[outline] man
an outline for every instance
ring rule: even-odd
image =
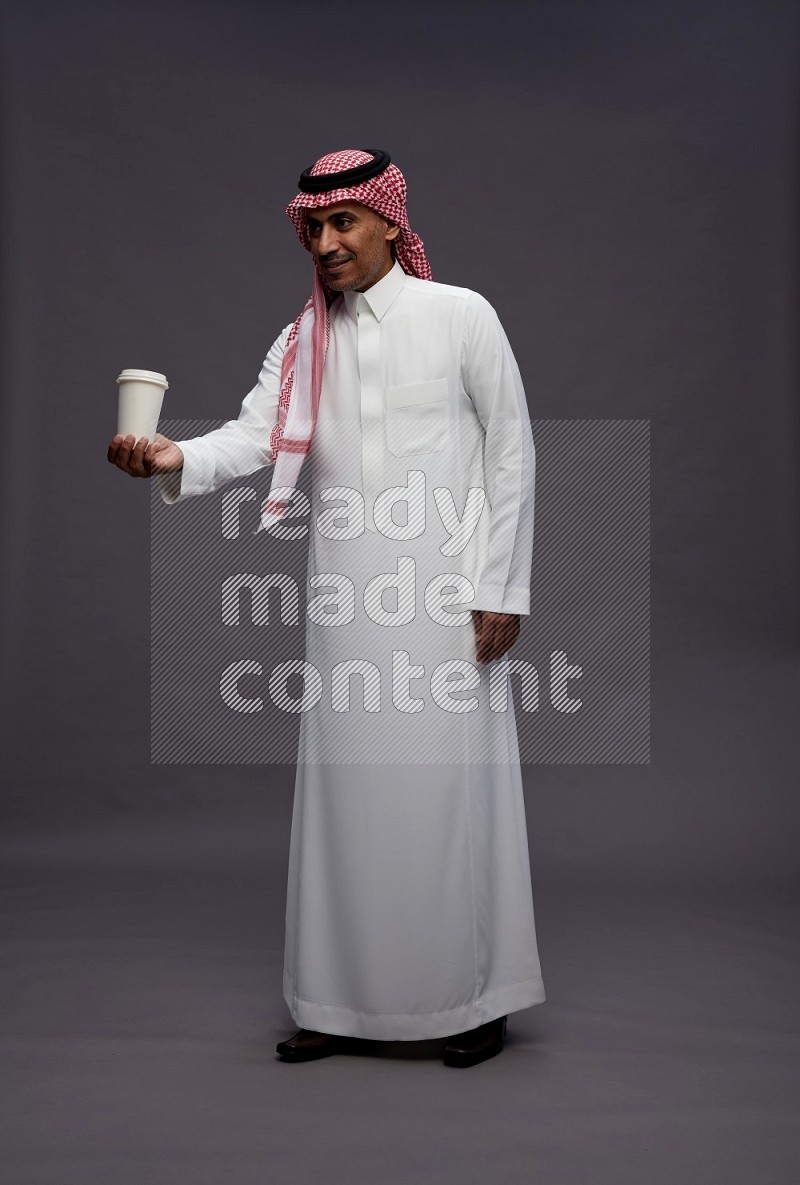
[[[446,1039],[442,1058],[448,1066],[472,1066],[502,1051],[508,1013],[545,1000],[535,932],[519,755],[505,654],[518,635],[520,615],[529,613],[533,522],[534,448],[521,378],[505,334],[489,302],[471,290],[434,283],[422,242],[407,223],[405,178],[380,150],[347,150],[326,155],[303,173],[287,212],[315,264],[313,292],[300,316],[275,340],[237,420],[192,441],[113,439],[108,459],[133,477],[157,475],[166,503],[210,491],[273,462],[275,467],[260,526],[269,531],[291,510],[303,457],[310,457],[313,495],[324,507],[309,538],[309,588],[336,584],[350,594],[343,617],[308,612],[305,655],[336,691],[332,701],[302,714],[287,890],[284,996],[300,1031],[277,1048],[284,1061],[303,1061],[335,1053],[347,1037],[384,1040]],[[351,689],[353,672],[363,679],[361,703]]]

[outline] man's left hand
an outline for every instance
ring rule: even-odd
[[[520,631],[520,615],[510,614],[489,611],[471,610],[476,634],[477,660],[482,663],[491,662],[503,655],[515,643]]]

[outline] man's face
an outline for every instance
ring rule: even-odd
[[[390,271],[393,265],[390,243],[399,233],[400,228],[359,202],[343,201],[330,206],[308,209],[306,213],[310,248],[316,265],[325,283],[335,291],[355,290],[365,291]]]

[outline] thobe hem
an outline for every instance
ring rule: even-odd
[[[303,1028],[344,1036],[381,1041],[424,1040],[450,1036],[470,1030],[499,1017],[544,1002],[546,998],[542,978],[537,977],[515,984],[507,985],[455,1008],[431,1013],[370,1013],[304,1000],[295,996],[289,974],[284,974],[284,996],[294,1021]]]

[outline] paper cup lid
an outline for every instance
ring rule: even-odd
[[[142,369],[124,369],[116,379],[117,383],[128,380],[151,382],[168,389],[168,383],[165,375],[160,373]]]

